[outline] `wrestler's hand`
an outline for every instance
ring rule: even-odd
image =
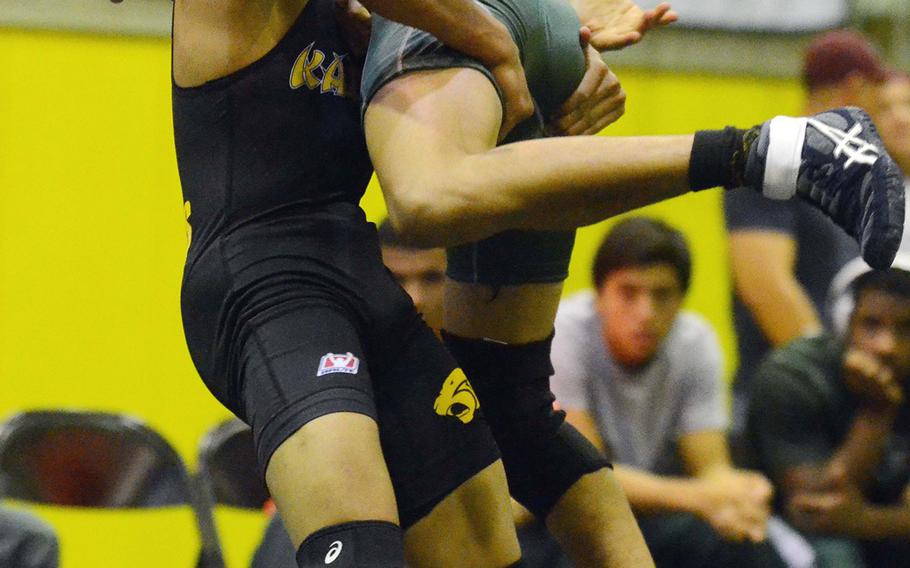
[[[676,22],[679,14],[672,10],[670,4],[665,2],[650,10],[643,10],[630,0],[571,0],[583,25],[589,27],[592,32],[591,43],[598,51],[617,50],[639,42],[649,30]]]
[[[561,107],[555,116],[551,118],[549,125],[550,133],[558,135],[589,135],[596,134],[618,119],[624,114],[626,96],[618,79],[608,68],[597,50],[588,44],[591,31],[583,27],[580,32],[580,39],[585,52],[587,70],[577,89]]]
[[[493,52],[485,54],[479,58],[491,72],[502,93],[505,103],[502,124],[499,135],[499,141],[503,140],[510,131],[518,124],[532,115],[534,111],[534,103],[528,88],[518,49],[509,36],[508,46],[504,46],[504,50],[500,55]]]

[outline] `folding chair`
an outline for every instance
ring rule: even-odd
[[[258,470],[251,429],[238,419],[231,419],[217,425],[202,438],[198,455],[197,484],[213,515],[222,546],[223,555],[228,566],[232,567],[249,566],[254,553],[262,538],[268,518],[263,511],[270,497],[268,490]]]
[[[118,414],[60,410],[22,412],[12,417],[0,426],[0,487],[7,498],[43,505],[108,509],[140,509],[188,506],[192,509],[202,548],[198,565],[207,568],[220,568],[224,566],[210,510],[199,496],[180,457],[164,438],[139,420]]]
[[[231,419],[222,423],[206,434],[200,445],[197,477],[202,488],[211,505],[225,505],[238,508],[261,511],[270,497],[268,490],[258,471],[251,430],[241,420]]]

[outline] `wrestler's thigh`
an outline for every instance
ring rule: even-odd
[[[498,460],[454,490],[426,516],[409,529],[405,534],[406,557],[410,566],[417,568],[496,568],[510,566],[519,560],[521,554],[514,528],[511,505],[502,462]]]
[[[296,547],[308,535],[323,527],[356,520],[398,521],[395,499],[380,444],[371,374],[356,318],[340,304],[325,298],[308,297],[299,290],[297,297],[274,305],[250,318],[244,325],[244,340],[238,344],[242,383],[241,396],[247,418],[252,428],[260,467],[264,469],[267,483]]]
[[[517,560],[518,556],[507,485],[498,450],[471,384],[429,328],[415,314],[410,322],[389,335],[396,338],[382,349],[389,357],[378,356],[372,369],[374,380],[382,444],[395,491],[410,565],[414,567],[481,566],[485,567],[506,566]]]
[[[279,446],[272,456],[266,474],[268,487],[296,549],[307,536],[322,528],[352,521],[386,521],[398,524],[397,509],[391,484],[380,447],[377,424],[369,416],[353,413],[336,413],[323,416],[307,423]]]

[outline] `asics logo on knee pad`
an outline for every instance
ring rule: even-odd
[[[862,132],[862,126],[858,121],[847,132],[826,124],[814,118],[808,118],[808,124],[836,144],[833,153],[834,157],[838,158],[845,154],[848,158],[843,166],[845,170],[855,163],[870,165],[874,164],[879,157],[881,151],[874,145],[858,137]]]
[[[331,544],[327,553],[324,560],[325,564],[328,565],[334,562],[340,555],[342,551],[343,547],[343,542],[336,540]]]
[[[479,407],[479,402],[473,388],[461,368],[456,368],[446,379],[434,403],[434,411],[441,416],[452,416],[458,418],[462,423],[467,424],[473,420],[475,413]]]

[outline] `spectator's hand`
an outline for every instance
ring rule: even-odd
[[[783,477],[783,488],[786,493],[792,495],[798,493],[810,493],[825,490],[829,488],[825,466],[811,463],[805,463],[788,468]]]
[[[796,527],[807,532],[836,534],[859,535],[866,525],[865,514],[867,510],[867,503],[860,490],[848,482],[844,470],[838,470],[828,474],[820,485],[825,488],[815,490],[794,492],[788,500],[787,509],[791,520]]]
[[[586,56],[586,72],[576,91],[563,103],[558,112],[550,121],[550,129],[553,134],[564,135],[589,135],[598,133],[604,128],[617,120],[624,114],[626,96],[617,77],[610,71],[597,50],[589,45],[591,31],[583,26],[580,31],[580,40]]]
[[[774,489],[765,477],[757,473],[721,467],[699,478],[702,491],[701,505],[697,513],[707,522],[724,538],[736,542],[744,541],[759,542],[765,540],[767,521],[771,512],[770,502]]]
[[[887,365],[874,356],[856,349],[850,349],[845,356],[843,365],[846,384],[849,390],[868,406],[875,408],[887,409],[896,407],[904,400],[903,390],[892,369]]]
[[[571,0],[583,25],[589,27],[592,33],[591,43],[597,51],[617,50],[639,42],[649,30],[676,22],[679,16],[671,8],[669,3],[662,3],[653,9],[643,10],[630,0]]]

